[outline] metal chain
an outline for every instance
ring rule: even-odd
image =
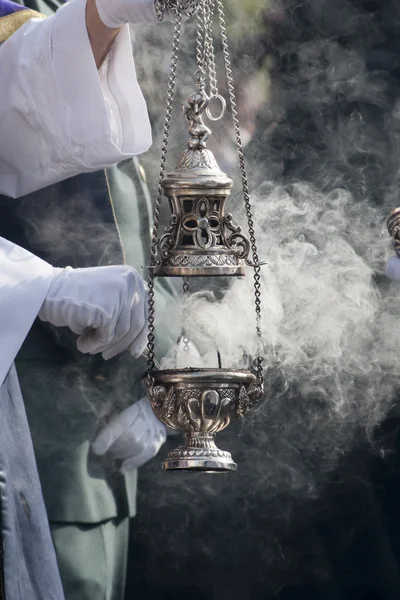
[[[213,36],[213,17],[215,10],[215,0],[204,0],[204,18],[205,40],[205,54],[208,65],[210,84],[210,96],[214,97],[219,95],[217,79],[215,58]]]
[[[222,0],[216,0],[218,11],[221,33],[224,60],[228,85],[228,89],[236,140],[236,144],[239,162],[248,227],[254,266],[254,299],[256,319],[256,325],[258,348],[258,356],[256,360],[257,368],[257,376],[262,386],[264,381],[263,366],[263,354],[261,319],[261,281],[258,250],[255,235],[254,224],[250,198],[246,167],[244,157],[237,108],[236,99],[227,34],[226,22]]]
[[[168,11],[171,15],[171,13],[176,16],[179,15],[182,19],[182,16],[188,18],[193,15],[196,11],[198,7],[198,0],[154,0],[154,7],[156,14],[157,18],[160,22],[164,20],[165,12]]]
[[[187,277],[186,277],[184,278],[183,279],[183,289],[184,299],[187,300],[190,294],[190,288],[189,281]],[[182,340],[184,345],[183,348],[184,351],[189,351],[189,339],[184,335],[183,334]]]
[[[189,295],[190,288],[189,281],[187,277],[184,277],[183,280],[183,291],[184,295]]]
[[[212,30],[213,26],[212,17],[215,11],[215,4],[214,0],[203,0],[198,9],[197,14],[197,28],[196,51],[196,59],[197,67],[196,76],[197,86],[200,92],[206,89],[207,71],[210,85],[210,97],[218,96],[218,89],[214,50]]]
[[[155,358],[154,354],[155,342],[155,309],[154,286],[154,268],[157,263],[157,247],[160,209],[163,192],[162,182],[164,178],[168,145],[172,107],[175,92],[176,74],[181,33],[182,13],[178,11],[176,18],[173,37],[171,55],[171,65],[169,75],[166,104],[166,108],[163,132],[163,138],[161,154],[161,160],[157,192],[154,213],[154,223],[153,227],[148,284],[148,342],[147,346],[148,372],[151,373],[155,366]]]
[[[196,47],[196,61],[197,69],[195,74],[197,89],[198,91],[202,91],[205,89],[206,85],[205,81],[206,77],[204,65],[205,57],[205,49],[204,45],[205,41],[204,26],[204,12],[203,3],[201,3],[197,12],[197,24]]]

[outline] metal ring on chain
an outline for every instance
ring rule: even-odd
[[[207,117],[212,121],[218,121],[222,119],[225,114],[226,110],[226,103],[225,98],[220,94],[216,94],[218,95],[212,95],[210,98],[210,102],[214,99],[220,101],[221,105],[221,111],[219,115],[217,116],[213,116],[211,112],[209,107],[207,107],[206,112]]]

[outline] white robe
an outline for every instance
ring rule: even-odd
[[[145,151],[151,144],[150,126],[146,106],[136,78],[128,27],[124,27],[117,37],[109,57],[98,73],[88,39],[85,21],[86,0],[71,0],[52,17],[28,21],[0,47],[0,194],[17,198],[82,172],[95,171]],[[37,314],[49,288],[52,272],[51,266],[17,246],[0,237],[0,502],[2,531],[5,542],[4,570],[6,599],[14,600],[64,600],[39,486],[28,428],[13,361]]]

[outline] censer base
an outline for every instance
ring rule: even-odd
[[[238,417],[243,417],[247,412],[261,397],[262,391],[254,374],[246,370],[186,368],[186,369],[153,371],[145,379],[146,389],[155,415],[168,427],[184,434],[184,442],[169,454],[163,465],[165,471],[178,470],[212,472],[234,472],[237,467],[229,453],[217,447],[214,439],[216,434],[224,429]]]
[[[230,452],[221,450],[216,446],[213,434],[201,433],[193,433],[185,434],[185,444],[183,444],[168,454],[167,460],[163,464],[163,469],[168,471],[175,470],[214,472],[224,472],[235,471],[237,466],[232,459]]]
[[[184,447],[180,447],[169,454],[163,465],[163,470],[167,471],[178,470],[203,472],[212,473],[220,473],[236,471],[237,467],[236,463],[233,461],[229,452],[218,450],[209,451],[205,450],[192,449]]]

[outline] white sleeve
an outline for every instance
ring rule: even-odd
[[[86,0],[70,0],[55,15],[45,19],[32,19],[15,32],[0,48],[0,193],[12,197],[19,197],[80,173],[95,171],[146,151],[151,144],[151,130],[146,104],[137,81],[128,26],[123,27],[115,41],[106,64],[97,71],[86,28],[85,14]]]
[[[3,382],[22,344],[46,297],[52,278],[53,270],[50,265],[18,246],[0,237],[0,387]]]

